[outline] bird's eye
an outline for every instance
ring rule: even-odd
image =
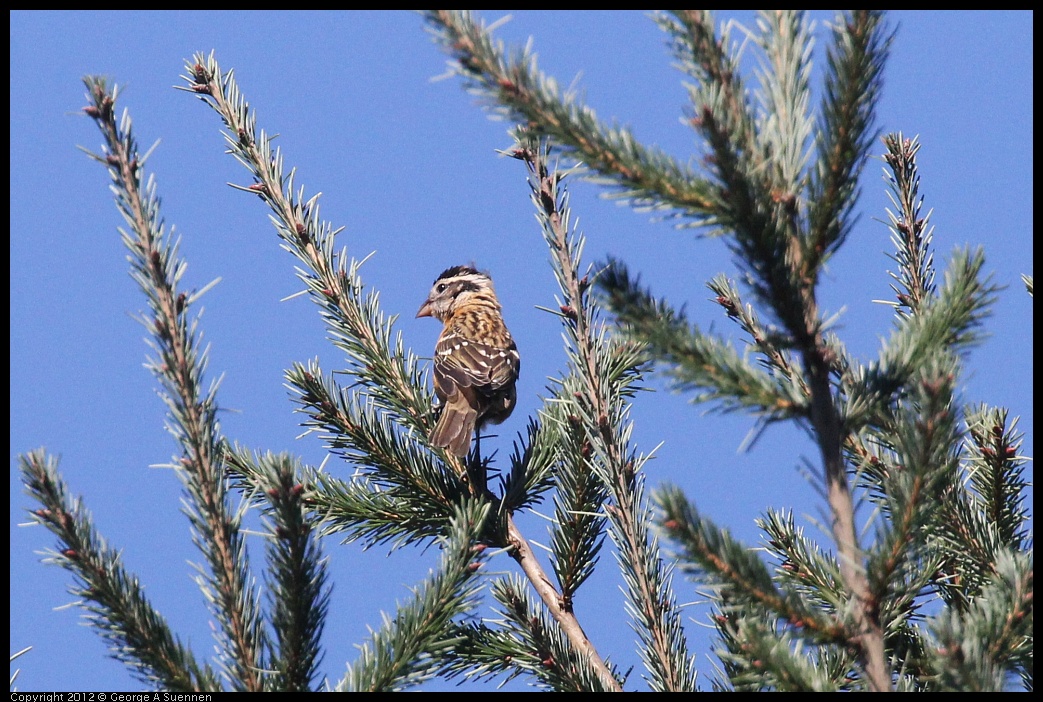
[[[445,291],[447,287],[447,284],[443,283],[441,283],[436,286],[437,293],[441,293]]]

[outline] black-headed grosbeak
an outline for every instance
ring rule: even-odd
[[[487,424],[499,424],[509,417],[516,404],[516,382],[519,376],[520,360],[516,345],[502,318],[500,306],[490,276],[469,266],[456,266],[443,271],[435,281],[427,299],[417,313],[417,317],[433,316],[443,322],[444,326],[436,346],[434,361],[434,387],[442,405],[441,415],[430,437],[431,445],[446,448],[454,455],[464,457],[469,453],[472,434]]]

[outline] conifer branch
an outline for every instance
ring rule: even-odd
[[[642,654],[654,691],[694,691],[696,673],[688,652],[679,612],[670,590],[668,570],[661,562],[655,542],[648,529],[650,518],[642,493],[642,481],[639,472],[648,458],[635,455],[629,447],[630,426],[627,422],[627,399],[633,393],[642,363],[641,349],[629,341],[609,339],[599,327],[595,309],[588,299],[589,279],[578,274],[584,238],[570,230],[567,194],[560,186],[567,173],[553,169],[549,163],[549,147],[523,134],[513,156],[525,161],[531,173],[530,187],[544,235],[552,253],[552,264],[562,292],[561,316],[565,328],[571,369],[575,379],[575,389],[567,399],[571,423],[584,431],[589,444],[590,466],[604,484],[614,503],[605,506],[627,586],[630,612],[643,643]]]
[[[846,426],[856,432],[867,426],[886,431],[893,426],[892,406],[897,396],[929,363],[946,354],[961,355],[980,340],[983,323],[999,289],[981,274],[985,260],[981,250],[955,252],[946,271],[941,289],[935,285],[934,255],[930,250],[932,231],[927,225],[930,214],[920,217],[924,199],[920,193],[916,155],[920,147],[917,141],[906,139],[900,133],[885,136],[884,143],[887,150],[884,158],[890,170],[885,176],[891,188],[890,198],[898,212],[888,212],[890,235],[897,251],[891,256],[900,268],[890,276],[894,279],[896,328],[883,347],[878,361],[842,375],[843,404],[841,408]]]
[[[417,513],[427,513],[432,524],[444,526],[453,512],[453,507],[467,491],[461,480],[444,470],[430,450],[418,444],[414,437],[395,430],[395,423],[389,414],[375,411],[373,398],[345,392],[338,388],[330,376],[323,374],[313,361],[306,367],[296,363],[287,374],[293,388],[299,395],[297,399],[308,419],[302,424],[317,431],[320,439],[349,462],[370,468],[367,478],[377,490],[391,490],[395,494],[407,494],[424,505]],[[330,513],[328,517],[337,519],[338,515]]]
[[[271,546],[268,551],[269,608],[274,639],[269,667],[274,672],[267,689],[277,691],[310,691],[317,688],[318,667],[322,661],[321,637],[328,611],[331,591],[326,564],[317,540],[318,521],[306,501],[306,486],[314,479],[288,454],[255,456],[237,446],[226,449],[229,470],[247,479],[244,491],[259,501],[270,522]]]
[[[708,135],[729,132],[735,137],[735,148],[729,160],[743,153],[752,159],[762,151],[756,143],[756,128],[752,111],[747,103],[747,92],[739,65],[739,55],[731,49],[733,43],[727,26],[723,27],[720,39],[716,35],[714,16],[708,10],[683,10],[673,12],[673,18],[660,14],[655,16],[656,21],[671,39],[671,49],[681,69],[696,81],[688,87],[693,110],[689,124]],[[720,192],[714,192],[711,223],[716,222],[723,204]],[[718,108],[716,113],[710,112],[702,94],[703,89],[713,94],[713,103]]]
[[[870,689],[891,689],[891,679],[884,656],[883,635],[863,566],[863,557],[855,529],[853,500],[845,473],[842,452],[845,433],[829,380],[838,359],[824,335],[815,289],[822,261],[834,238],[807,232],[801,216],[801,174],[790,169],[790,183],[769,177],[783,172],[773,167],[772,138],[780,133],[768,123],[758,125],[738,83],[736,62],[714,38],[713,29],[706,14],[694,12],[680,15],[686,32],[676,32],[692,54],[687,64],[700,82],[692,88],[693,102],[697,107],[697,126],[707,141],[713,159],[711,165],[718,192],[717,223],[730,233],[730,242],[750,276],[750,282],[758,297],[773,310],[801,357],[809,396],[809,420],[822,455],[827,498],[842,577],[851,600],[852,641],[860,650]],[[863,33],[855,21],[844,24],[853,44],[875,46],[881,23],[873,21]],[[798,136],[804,132],[799,111],[791,111],[789,134]],[[871,124],[876,99],[871,94],[861,111],[865,124]],[[860,165],[867,154],[863,151],[843,157]],[[799,104],[800,87],[798,78],[789,82],[797,97],[790,104]],[[800,77],[799,61],[790,63],[789,77]],[[869,60],[882,67],[884,54],[870,53]],[[790,32],[779,40],[798,41],[800,32]],[[804,48],[788,50],[789,55],[803,55]],[[774,25],[781,30],[785,22]]]
[[[932,542],[940,520],[945,519],[946,506],[959,490],[958,460],[953,448],[959,444],[959,416],[954,398],[954,383],[958,367],[951,356],[942,356],[926,366],[910,385],[906,394],[896,407],[895,420],[888,433],[889,468],[877,486],[883,497],[878,503],[886,519],[878,523],[876,544],[870,549],[866,567],[886,638],[888,650],[906,662],[905,675],[914,674],[914,679],[923,679],[919,671],[921,656],[909,654],[924,648],[917,625],[922,616],[922,595],[933,588],[932,583],[945,566],[944,559]]]
[[[941,289],[937,289],[934,282],[934,258],[929,250],[934,228],[928,228],[929,213],[922,217],[923,198],[919,191],[920,178],[916,161],[920,145],[917,139],[908,139],[897,133],[884,137],[886,150],[884,158],[891,172],[885,175],[893,192],[888,195],[898,211],[888,213],[891,236],[897,252],[891,256],[900,269],[890,274],[900,287],[892,286],[896,293],[896,319],[898,330],[886,346],[892,355],[881,359],[881,366],[899,368],[899,372],[915,372],[917,360],[934,358],[941,350],[959,355],[980,340],[979,331],[998,290],[988,278],[982,279],[984,256],[981,249],[956,252],[948,266]],[[904,383],[908,379],[897,375],[891,382]]]
[[[601,692],[616,691],[616,687],[606,688],[602,677],[584,659],[556,620],[547,616],[547,611],[530,598],[524,583],[515,576],[508,576],[493,583],[492,595],[500,605],[501,619],[495,620],[496,630],[482,623],[464,625],[458,631],[466,640],[455,649],[459,659],[451,662],[445,671],[449,679],[462,675],[483,680],[506,672],[509,679],[527,671],[548,691]],[[623,679],[613,668],[613,679]]]
[[[72,499],[58,472],[58,461],[41,450],[34,450],[18,458],[26,491],[42,506],[29,514],[35,522],[43,525],[59,539],[57,547],[44,561],[63,567],[75,576],[75,583],[69,586],[69,592],[82,599],[79,606],[86,611],[85,618],[109,644],[111,654],[148,686],[179,692],[214,692],[222,689],[219,678],[208,666],[197,663],[191,651],[172,633],[164,619],[151,605],[138,578],[124,569],[119,553],[111,549],[97,532],[90,516],[79,499]]]
[[[558,622],[548,617],[529,597],[521,582],[516,578],[512,577],[498,580],[493,586],[493,596],[501,604],[503,620],[509,632],[522,641],[520,649],[531,652],[525,659],[511,661],[518,667],[529,670],[551,690],[584,692],[588,691],[607,692],[618,691],[617,686],[606,686],[600,671],[583,660],[583,653],[575,648],[562,630]],[[623,679],[613,666],[608,666],[614,681]]]
[[[511,469],[503,479],[502,511],[513,513],[540,502],[544,493],[554,486],[553,468],[558,454],[558,447],[561,439],[558,429],[553,422],[530,419],[528,423],[525,437],[519,442],[515,442],[510,459]]]
[[[720,656],[730,664],[730,682],[735,691],[784,692],[814,692],[846,690],[851,688],[843,673],[847,660],[814,660],[802,654],[799,647],[800,637],[792,630],[775,631],[768,625],[754,617],[744,617],[730,622],[730,635],[734,641],[732,650],[742,650],[742,655],[721,652]]]
[[[579,417],[570,414],[562,423],[566,425],[560,453],[563,464],[557,472],[557,491],[555,497],[555,527],[552,531],[551,548],[554,556],[553,566],[559,585],[563,602],[570,610],[578,588],[593,574],[604,539],[604,518],[602,510],[609,491],[590,465],[592,447],[587,439]]]
[[[209,563],[210,575],[201,574],[199,581],[221,626],[221,646],[227,650],[228,674],[238,690],[261,691],[265,636],[256,593],[252,592],[247,555],[239,527],[242,514],[229,507],[225,470],[221,455],[221,436],[216,417],[216,383],[204,394],[201,380],[207,364],[207,350],[199,351],[200,336],[196,331],[197,321],[189,322],[188,310],[200,293],[179,292],[177,286],[187,266],[178,256],[178,242],[167,237],[154,181],[142,182],[142,164],[126,113],[118,125],[114,115],[118,89],[109,90],[102,78],[85,78],[91,104],[83,110],[95,120],[107,143],[104,156],[91,155],[108,167],[118,206],[130,228],[120,232],[131,254],[132,274],[150,301],[151,315],[141,319],[152,336],[150,344],[159,356],[148,364],[164,387],[163,398],[171,412],[168,428],[182,446],[183,456],[174,464],[190,495],[185,510],[192,523],[195,541]]]
[[[770,421],[805,417],[808,413],[806,384],[795,362],[780,344],[777,335],[762,327],[751,307],[743,305],[736,288],[722,277],[715,278],[709,285],[727,316],[738,322],[751,337],[755,348],[765,357],[763,363],[772,375],[754,367],[727,342],[713,335],[707,334],[688,321],[684,309],[674,309],[667,300],[654,297],[649,289],[642,287],[639,279],[631,276],[625,263],[611,258],[597,279],[598,288],[603,292],[606,306],[613,311],[621,331],[646,348],[649,356],[660,364],[673,379],[673,388],[694,393],[692,403],[714,402],[721,411],[752,411]]]
[[[824,559],[792,547],[777,554],[808,579],[804,586],[787,570],[778,577],[797,593],[815,592],[835,620],[807,618],[790,604],[800,597],[764,589],[758,605],[766,618],[751,629],[745,621],[732,631],[752,631],[778,618],[827,646],[820,655],[833,672],[824,679],[791,658],[787,648],[761,650],[778,664],[774,686],[783,689],[788,675],[810,689],[826,681],[841,689],[917,689],[927,646],[914,626],[920,592],[938,584],[932,574],[941,562],[934,545],[946,512],[958,529],[976,533],[973,499],[956,487],[959,412],[949,407],[960,355],[979,339],[979,327],[996,290],[981,275],[981,253],[956,253],[940,290],[934,288],[927,218],[920,215],[914,144],[900,138],[887,140],[897,214],[891,216],[897,252],[900,318],[878,361],[865,366],[851,359],[820,308],[816,292],[822,267],[851,230],[858,178],[873,140],[883,67],[893,38],[880,11],[852,11],[832,23],[824,95],[816,124],[810,116],[810,29],[802,12],[763,12],[745,44],[760,52],[760,92],[747,91],[728,25],[718,35],[711,15],[702,11],[680,11],[656,19],[670,36],[681,67],[694,79],[692,125],[706,138],[708,179],[699,183],[702,200],[696,209],[675,208],[688,225],[707,225],[726,235],[752,290],[780,327],[765,325],[723,276],[710,284],[719,304],[750,338],[764,371],[749,366],[727,345],[690,327],[683,313],[640,287],[621,263],[613,261],[598,281],[629,338],[646,343],[649,356],[667,366],[679,388],[700,390],[698,401],[714,400],[723,409],[751,408],[765,420],[796,419],[819,444],[836,553],[835,572]],[[522,123],[531,134],[553,134],[611,184],[620,187],[611,145],[598,141],[596,121],[569,120],[575,105],[572,95],[560,96],[538,71],[528,48],[507,59],[507,50],[470,16],[436,11],[427,16],[468,88],[492,103],[492,111]],[[849,467],[889,521],[877,530],[875,545],[864,552],[857,536]],[[621,456],[591,441],[597,470],[609,471]],[[586,322],[565,285],[562,312],[578,329]],[[670,194],[649,188],[641,205],[677,207]],[[885,654],[890,650],[911,666],[894,678]],[[600,416],[580,404],[573,415],[583,423]],[[1008,529],[1019,523],[1015,507],[1006,507]],[[703,550],[704,558],[720,558],[717,541]],[[579,353],[576,379],[592,368]],[[1016,495],[1017,478],[1008,474],[1001,482]],[[792,526],[777,524],[778,537],[792,533]],[[623,530],[613,521],[613,537]]]
[[[771,307],[798,345],[806,344],[809,324],[805,302],[806,288],[814,282],[816,271],[805,267],[806,260],[802,248],[799,214],[799,182],[780,184],[771,178],[780,171],[774,167],[766,136],[758,131],[754,107],[748,103],[736,55],[729,53],[730,36],[725,32],[720,40],[716,40],[712,18],[707,11],[678,12],[679,25],[663,20],[659,22],[675,37],[675,52],[685,70],[697,80],[689,89],[695,112],[692,122],[710,150],[705,162],[713,184],[714,200],[711,223],[724,233],[740,264],[751,274],[750,284],[760,299]]]
[[[644,147],[626,128],[600,123],[592,108],[583,104],[576,93],[560,91],[556,82],[539,71],[534,54],[527,48],[508,56],[502,42],[494,41],[489,30],[467,11],[433,10],[426,13],[429,26],[437,40],[453,58],[449,70],[463,79],[467,88],[482,98],[493,113],[513,123],[529,126],[538,133],[544,134],[612,185],[617,196],[633,203],[636,207],[671,208],[697,220],[707,216],[710,203],[708,183],[658,149]]]
[[[1005,689],[1007,671],[1018,667],[1031,682],[1033,659],[1033,562],[1030,554],[1016,554],[1008,551],[1000,553],[996,561],[996,568],[982,592],[967,609],[948,609],[931,622],[932,633],[937,638],[937,647],[931,651],[931,659],[938,677],[938,689],[949,691],[999,691]]]
[[[562,600],[561,595],[554,587],[533,551],[530,543],[524,536],[512,518],[508,518],[506,542],[510,549],[510,555],[519,564],[528,580],[554,619],[562,629],[579,658],[601,681],[601,686],[612,691],[623,691],[614,673],[604,662],[594,646],[588,639],[570,605]]]
[[[891,200],[897,212],[888,211],[889,227],[896,252],[892,257],[899,266],[899,273],[890,273],[899,286],[891,285],[897,296],[898,306],[897,311],[907,310],[911,314],[916,313],[928,298],[934,294],[933,257],[929,250],[934,228],[929,226],[930,213],[921,217],[923,198],[919,192],[919,175],[916,164],[916,155],[920,148],[919,139],[907,140],[899,133],[885,136],[884,141],[887,151],[884,158],[890,169]]]
[[[885,17],[881,11],[856,10],[845,16],[837,16],[832,25],[832,40],[827,49],[827,71],[819,126],[816,132],[817,159],[808,194],[809,245],[807,249],[815,267],[843,243],[853,223],[852,211],[858,196],[858,178],[877,132],[874,123],[874,113],[882,91],[883,71],[894,36],[885,26]]]
[[[655,15],[681,67],[692,79],[690,124],[705,140],[704,176],[637,142],[629,130],[601,122],[577,96],[540,72],[530,48],[511,52],[468,12],[428,11],[428,26],[451,56],[451,70],[499,116],[518,123],[512,156],[526,163],[532,197],[560,289],[555,313],[562,321],[568,370],[517,439],[496,495],[478,474],[498,468],[476,450],[466,461],[428,444],[434,415],[427,374],[360,277],[361,261],[333,248],[337,234],[283,163],[229,74],[201,53],[188,62],[184,90],[202,98],[224,120],[230,153],[249,169],[254,183],[236,188],[262,198],[334,345],[345,353],[353,385],[344,388],[315,361],[294,364],[285,374],[306,430],[359,470],[347,481],[285,455],[252,453],[225,440],[217,422],[216,382],[203,388],[208,353],[189,307],[205,293],[179,290],[186,265],[162,219],[154,181],[145,180],[129,117],[114,118],[118,90],[89,77],[87,113],[106,136],[103,153],[90,155],[109,169],[134,277],[148,298],[149,368],[157,377],[180,454],[172,464],[185,486],[184,510],[205,560],[197,579],[217,622],[218,670],[200,663],[170,630],[58,476],[57,461],[40,449],[19,457],[23,483],[40,506],[29,514],[59,538],[46,560],[72,572],[70,590],[118,659],[148,686],[181,691],[314,689],[331,590],[318,538],[336,533],[368,544],[433,544],[443,552],[438,567],[372,636],[337,685],[339,691],[402,691],[440,674],[447,679],[531,676],[538,686],[557,691],[622,691],[627,678],[589,640],[573,610],[597,565],[606,533],[612,538],[648,684],[655,691],[694,691],[698,678],[671,585],[673,563],[707,589],[721,668],[713,688],[740,691],[1004,690],[1017,675],[1028,690],[1033,686],[1033,560],[1021,435],[1006,409],[958,404],[962,358],[978,340],[996,294],[980,249],[955,251],[939,285],[917,167],[918,140],[885,136],[895,327],[874,361],[860,364],[832,332],[817,295],[823,267],[852,230],[859,175],[874,137],[883,66],[893,37],[879,11],[852,11],[833,22],[821,106],[811,110],[811,25],[802,11],[763,11],[741,47],[707,10]],[[710,521],[675,487],[655,492],[660,527],[678,549],[672,560],[661,556],[643,480],[649,459],[632,446],[629,406],[649,361],[662,364],[677,387],[723,411],[750,410],[760,424],[793,419],[818,444],[833,550],[807,539],[789,511],[769,510],[757,520],[766,542],[753,549]],[[579,270],[584,238],[571,224],[564,179],[575,172],[550,163],[550,138],[617,197],[726,237],[758,309],[722,274],[708,284],[715,302],[740,329],[755,360],[689,322],[685,309],[655,296],[618,260],[595,274]],[[554,488],[551,560],[556,586],[513,517]],[[264,610],[252,578],[240,521],[252,505],[265,522],[269,606]],[[523,571],[494,580],[495,618],[477,619],[483,560],[488,545],[502,549]],[[623,333],[610,335],[589,292],[598,284]],[[754,88],[743,77],[742,47],[755,51]],[[873,513],[859,530],[854,505],[862,494]],[[245,496],[238,510],[229,505],[232,490]]]
[[[801,218],[803,179],[800,169],[779,167],[778,140],[786,132],[792,137],[789,154],[801,152],[806,125],[801,109],[791,109],[775,123],[758,123],[745,99],[736,58],[726,53],[727,36],[717,41],[709,14],[695,11],[678,13],[676,23],[661,21],[674,34],[679,58],[698,83],[690,89],[697,114],[694,123],[706,139],[712,159],[710,165],[716,183],[715,224],[727,231],[741,264],[749,271],[751,284],[758,297],[773,310],[802,359],[805,378],[800,384],[807,392],[808,418],[822,455],[827,494],[842,576],[852,600],[853,642],[860,647],[871,689],[890,689],[891,683],[884,656],[883,637],[872,600],[854,524],[854,506],[843,463],[844,428],[833,395],[830,377],[838,361],[833,345],[825,338],[814,289],[827,249],[840,239],[840,230],[827,234],[807,232]],[[797,58],[784,63],[780,84],[789,76],[790,97],[769,102],[794,106],[801,103],[804,47],[800,47],[799,18],[764,23],[780,35],[766,41],[770,53]],[[855,21],[845,25],[854,47],[878,43],[879,22],[872,22],[863,32]],[[876,96],[870,95],[857,111],[859,120],[871,125]],[[845,153],[833,165],[834,170],[849,162],[858,168],[866,156],[864,147],[861,153]],[[866,50],[875,69],[883,65],[884,52]],[[836,207],[844,208],[843,197],[836,196]]]
[[[1023,435],[1017,431],[1018,419],[1008,420],[1008,410],[981,405],[969,411],[966,418],[968,440],[966,444],[970,483],[981,512],[995,527],[998,542],[1015,550],[1021,550],[1032,540],[1025,530],[1029,517],[1029,512],[1025,505],[1024,491],[1029,486],[1023,475],[1027,460],[1020,452]]]
[[[757,32],[754,36],[763,56],[760,68],[757,72],[759,88],[756,92],[759,122],[758,127],[764,140],[764,147],[771,166],[766,175],[777,192],[786,192],[787,188],[802,184],[810,156],[809,149],[813,128],[813,120],[810,114],[812,93],[810,83],[812,68],[811,25],[804,11],[761,11],[757,21]]]
[[[439,450],[438,455],[451,470],[455,482],[433,462],[431,454],[414,445],[414,436],[425,442],[430,432],[431,398],[424,390],[427,378],[419,370],[417,357],[405,351],[400,336],[391,344],[393,318],[387,319],[379,309],[376,293],[365,294],[357,271],[361,263],[343,253],[335,261],[332,228],[320,220],[315,197],[304,203],[302,191],[294,196],[293,174],[282,176],[282,157],[263,132],[257,135],[252,114],[230,74],[222,74],[216,60],[198,55],[188,64],[187,91],[197,94],[225,121],[230,150],[252,173],[257,182],[246,190],[257,194],[274,210],[273,221],[286,248],[307,266],[297,272],[322,310],[334,343],[346,351],[364,397],[345,392],[323,377],[316,364],[296,367],[286,375],[311,418],[305,424],[323,431],[328,444],[350,460],[373,469],[366,475],[371,484],[390,492],[365,497],[359,486],[344,487],[328,477],[321,479],[312,498],[315,505],[344,509],[340,514],[330,509],[323,515],[332,529],[348,528],[354,535],[373,540],[392,538],[404,542],[444,533],[449,510],[459,502],[461,482],[468,472],[461,459]],[[553,586],[510,513],[505,511],[485,537],[505,546],[573,642],[600,669],[609,686],[618,686]],[[513,483],[542,485],[548,464],[534,464],[533,477]],[[484,500],[495,501],[496,496],[468,481],[468,489]],[[533,498],[513,492],[511,498],[521,503]],[[522,456],[548,456],[545,448],[535,455],[523,450]],[[405,437],[391,425],[403,427],[410,433]]]
[[[1006,411],[981,405],[967,410],[963,457],[964,470],[969,479],[950,487],[941,508],[932,544],[940,551],[943,562],[939,567],[938,591],[944,601],[956,610],[965,610],[982,592],[994,574],[994,563],[1008,550],[1019,554],[1029,548],[1030,541],[1024,529],[1029,516],[1024,504],[1024,492],[1028,485],[1023,476],[1025,460],[1020,454],[1021,435],[1015,432],[1016,420],[1008,424]]]
[[[336,231],[320,217],[317,195],[305,200],[303,188],[296,190],[294,170],[284,175],[281,151],[272,147],[270,138],[263,130],[258,134],[254,116],[230,73],[223,74],[213,55],[206,57],[198,53],[187,65],[184,90],[195,94],[219,114],[227,129],[225,138],[232,154],[252,173],[255,183],[238,189],[257,194],[272,210],[272,221],[286,249],[304,265],[297,273],[321,311],[333,343],[347,354],[353,376],[380,412],[388,412],[392,421],[425,438],[430,432],[432,401],[417,357],[405,350],[400,333],[392,338],[394,317],[388,319],[380,310],[377,292],[366,292],[358,271],[363,261],[334,251]],[[458,458],[440,451],[443,460],[457,476],[466,476],[466,468]],[[299,386],[298,391],[305,395],[309,388]],[[299,377],[292,374],[288,378],[292,384]]]
[[[480,551],[473,544],[482,534],[489,510],[489,504],[469,501],[459,507],[448,524],[439,567],[417,591],[411,601],[400,606],[393,619],[387,617],[381,629],[373,633],[371,641],[363,646],[359,657],[336,687],[338,692],[381,692],[402,691],[436,675],[444,660],[461,641],[451,625],[453,618],[473,610],[477,604],[476,598],[480,587],[476,582],[475,573],[481,568]]]
[[[763,561],[749,548],[701,515],[695,506],[676,487],[666,486],[656,491],[656,502],[661,514],[661,523],[669,534],[684,550],[683,571],[700,576],[701,581],[713,587],[724,586],[727,591],[727,599],[733,603],[741,601],[752,603],[765,613],[808,631],[819,641],[847,643],[849,637],[842,622],[812,610],[804,601],[778,588]],[[793,538],[794,530],[780,527],[776,516],[760,521],[772,539],[771,548],[781,556],[780,567],[791,576],[795,592],[818,583],[837,593],[825,612],[841,610],[843,603],[843,582],[836,567],[829,565],[813,554],[802,539]]]

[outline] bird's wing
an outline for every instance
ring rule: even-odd
[[[507,347],[501,348],[473,340],[464,338],[458,334],[451,333],[443,336],[436,345],[435,364],[435,372],[462,387],[474,387],[486,390],[495,390],[517,378],[520,362],[516,347],[512,339]]]

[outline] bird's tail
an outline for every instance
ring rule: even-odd
[[[476,411],[465,401],[459,402],[450,402],[444,406],[437,424],[430,438],[431,444],[438,447],[446,448],[453,454],[460,457],[465,457],[468,453],[477,415]]]

